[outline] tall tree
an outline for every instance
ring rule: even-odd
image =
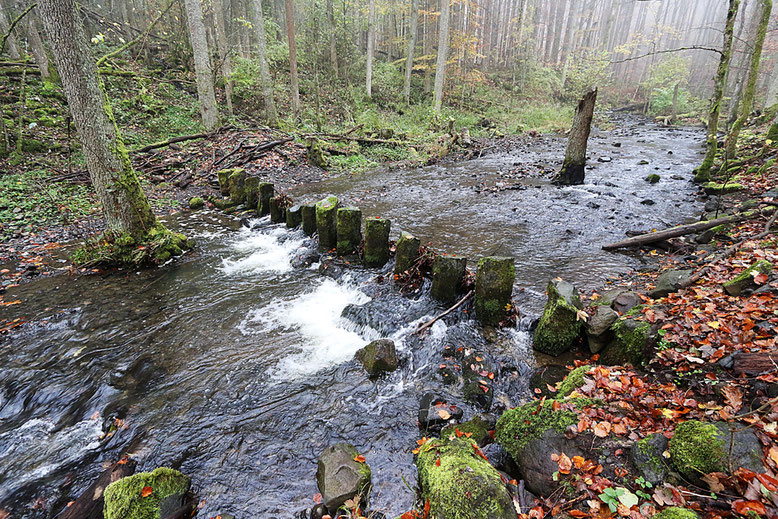
[[[707,148],[706,155],[701,166],[696,170],[695,181],[700,182],[710,181],[711,175],[710,173],[718,150],[718,127],[722,101],[726,84],[733,43],[734,28],[740,3],[740,0],[730,0],[724,34],[724,42],[720,60],[714,84],[714,89],[709,116],[707,134]]]
[[[91,180],[101,204],[108,230],[119,236],[128,236],[137,243],[145,240],[152,232],[157,236],[168,233],[157,220],[142,190],[114,120],[111,107],[106,97],[104,87],[98,75],[95,61],[91,55],[85,31],[74,0],[38,0],[38,9],[52,52],[72,117],[81,142],[84,156]]]
[[[198,97],[200,104],[202,120],[207,131],[214,131],[219,126],[219,115],[216,103],[214,89],[214,82],[205,30],[201,0],[185,0],[185,4],[191,45],[193,52]]]
[[[215,2],[213,5],[216,31],[216,35],[217,45],[225,87],[225,93],[226,101],[229,113],[232,117],[234,113],[232,101],[233,92],[232,71],[232,57],[228,42],[224,12],[224,5],[220,2]]]
[[[419,4],[419,0],[412,0],[410,16],[410,29],[408,49],[405,73],[404,94],[405,102],[410,103],[410,95],[411,79],[413,67],[414,53],[416,42],[418,27]]]
[[[329,47],[330,63],[336,77],[339,77],[339,72],[337,48],[336,33],[336,26],[334,14],[333,0],[327,0],[326,8],[327,10],[327,16],[329,36]]]
[[[30,12],[27,16],[27,28],[26,33],[30,48],[37,66],[41,74],[43,81],[46,82],[50,80],[49,58],[39,32],[36,17]]]
[[[253,24],[255,29],[257,52],[257,58],[260,70],[260,80],[265,110],[266,118],[269,124],[274,125],[277,123],[277,114],[274,96],[274,90],[272,77],[270,73],[267,56],[267,37],[261,0],[253,0]]]
[[[376,35],[376,30],[375,26],[376,22],[375,17],[376,19],[375,10],[376,12],[375,0],[370,0],[369,3],[368,24],[367,45],[366,81],[366,93],[367,97],[372,97],[372,78],[374,55]]]
[[[434,88],[434,108],[436,112],[440,112],[442,105],[443,91],[445,79],[446,65],[448,56],[450,9],[450,0],[441,0],[441,10],[439,24],[439,35],[437,61]]]
[[[299,83],[298,76],[295,31],[295,14],[293,0],[285,0],[285,11],[287,35],[289,49],[290,63],[290,78],[292,94],[292,103],[295,116],[299,116],[300,110]]]
[[[735,157],[737,150],[737,143],[740,132],[751,112],[754,102],[756,86],[763,47],[772,11],[772,0],[761,0],[761,15],[753,46],[750,66],[747,81],[744,87],[744,91],[742,101],[740,107],[740,115],[734,124],[728,137],[726,152],[726,158],[731,158]]]
[[[20,53],[16,37],[13,31],[10,30],[10,25],[9,18],[7,15],[7,10],[4,6],[0,6],[0,35],[3,36],[7,35],[7,37],[4,41],[5,45],[5,50],[12,59],[16,60],[20,59]],[[3,49],[0,49],[1,53]]]

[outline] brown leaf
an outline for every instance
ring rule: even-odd
[[[141,496],[144,498],[148,497],[149,496],[153,493],[153,488],[149,486],[144,486],[141,492]]]
[[[366,459],[363,455],[356,455],[358,456],[354,457],[354,461],[355,461],[359,463],[365,463]]]
[[[721,390],[724,396],[726,404],[732,407],[736,410],[743,406],[743,391],[739,388],[733,385],[725,385]]]

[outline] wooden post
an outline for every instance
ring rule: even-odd
[[[554,183],[558,185],[578,185],[583,184],[585,175],[586,155],[588,143],[597,95],[597,88],[585,95],[579,102],[569,136],[568,145],[563,166],[561,170],[554,179]]]

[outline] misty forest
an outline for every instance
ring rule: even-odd
[[[0,519],[778,519],[778,50],[778,14],[770,0],[0,0]]]

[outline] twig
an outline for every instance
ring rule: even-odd
[[[722,51],[718,49],[708,47],[696,46],[692,46],[688,47],[684,47],[676,49],[669,49],[658,51],[653,52],[638,56],[627,58],[620,60],[614,61],[610,61],[610,64],[616,64],[641,59],[647,57],[653,56],[659,54],[678,52],[689,50],[703,50],[717,53],[722,55]]]
[[[453,306],[447,310],[423,325],[421,325],[411,334],[414,335],[418,334],[431,326],[440,319],[451,313],[460,307],[475,294],[473,290],[471,290],[458,302]]]
[[[175,143],[183,142],[196,139],[207,138],[209,134],[205,133],[200,133],[198,134],[176,137],[163,142],[154,143],[141,148],[135,150],[131,150],[130,153],[145,153],[156,149],[165,147]]]
[[[125,44],[121,47],[105,55],[97,61],[97,66],[99,67],[109,59],[119,54],[125,50],[133,46],[148,35],[152,29],[171,8],[179,0],[171,0],[168,4],[143,32],[142,31],[136,38]]]

